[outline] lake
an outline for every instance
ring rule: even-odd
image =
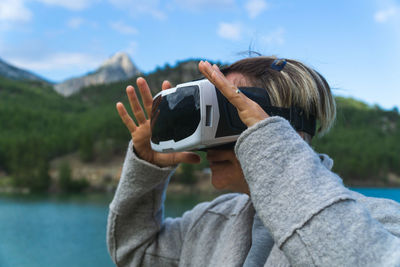
[[[35,267],[55,266],[59,267],[82,266],[94,266],[99,267],[114,266],[108,254],[105,241],[108,205],[112,198],[112,195],[100,195],[93,194],[80,196],[0,196],[0,267],[20,267],[24,266]],[[186,210],[190,209],[197,203],[207,198],[187,196],[168,196],[166,203],[166,216],[174,217],[179,216]],[[400,189],[386,189],[358,188],[354,190],[369,196],[390,198],[400,202]]]

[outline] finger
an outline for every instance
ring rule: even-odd
[[[201,159],[200,156],[195,153],[191,152],[178,152],[175,157],[179,162],[183,163],[196,164],[200,163]]]
[[[224,76],[216,65],[212,66],[206,60],[205,62],[201,61],[199,64],[199,69],[205,76],[211,82],[215,85],[228,100],[231,103],[240,111],[244,110],[248,105],[248,98],[243,94],[237,93],[238,88],[232,83]]]
[[[137,84],[142,97],[143,105],[144,107],[148,118],[150,117],[152,108],[153,100],[151,93],[151,91],[145,79],[141,77],[140,76],[137,80]]]
[[[146,119],[142,108],[139,102],[134,88],[132,87],[134,86],[128,86],[126,90],[132,111],[135,117],[139,124],[142,124],[146,122]]]
[[[121,102],[118,102],[116,105],[117,110],[121,119],[131,133],[132,133],[135,131],[136,127],[135,123],[129,115],[124,106]]]
[[[172,88],[172,87],[171,83],[167,80],[165,80],[164,82],[163,80],[162,86],[162,90],[164,90]]]
[[[193,152],[176,152],[178,153],[173,153],[169,154],[159,153],[155,154],[155,159],[156,161],[161,163],[161,165],[165,166],[169,166],[176,165],[180,163],[183,163],[196,164],[200,162],[200,156]]]
[[[235,102],[241,102],[242,98],[242,95],[236,93],[236,92],[238,88],[232,83],[220,72],[219,68],[214,63],[213,67],[209,62],[205,61],[206,62],[200,62],[199,64],[199,68],[202,73],[219,89],[228,100]],[[233,102],[232,104],[236,106]]]

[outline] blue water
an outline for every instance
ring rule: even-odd
[[[7,267],[39,267],[55,266],[59,267],[82,266],[114,266],[111,261],[106,248],[106,230],[108,206],[112,196],[104,196],[88,195],[90,196],[42,197],[0,196],[0,267]],[[180,216],[184,211],[189,209],[199,202],[199,198],[186,197],[182,198],[166,199],[166,216]],[[389,198],[400,202],[400,189],[366,189],[353,189],[368,196]]]
[[[352,188],[352,190],[356,191],[362,194],[370,197],[385,198],[391,199],[396,201],[400,203],[400,189],[384,188]]]
[[[91,200],[75,199],[64,199],[22,197],[17,198],[0,198],[0,266],[5,267],[32,266],[56,266],[60,267],[67,266],[113,266],[106,250],[105,235],[105,229],[108,211],[106,203]]]

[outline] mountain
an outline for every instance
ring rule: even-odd
[[[81,88],[96,85],[105,84],[118,81],[126,80],[140,73],[138,69],[127,54],[122,52],[119,52],[107,60],[95,71],[83,76],[69,79],[61,83],[54,85],[54,89],[59,93],[65,96],[69,96],[79,91]]]
[[[42,82],[47,84],[50,83],[41,77],[29,71],[21,69],[11,65],[0,59],[0,76],[11,79],[19,81],[33,81]]]

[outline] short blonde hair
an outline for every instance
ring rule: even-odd
[[[329,86],[324,77],[316,71],[300,62],[295,60],[287,59],[278,60],[276,65],[287,64],[280,71],[270,67],[277,58],[273,56],[259,56],[240,60],[224,68],[222,72],[226,75],[230,73],[240,73],[246,78],[245,85],[258,87],[266,89],[269,93],[272,105],[279,107],[286,107],[295,106],[303,109],[307,116],[311,115],[315,116],[319,125],[316,133],[320,136],[329,131],[335,121],[336,113],[336,105]]]

